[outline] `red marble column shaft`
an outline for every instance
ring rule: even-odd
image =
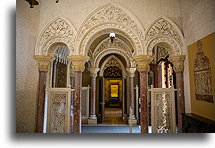
[[[74,124],[73,120],[74,122],[74,116],[70,116],[70,132],[73,133]],[[72,96],[71,101],[71,106],[74,106],[73,101],[74,103],[74,93],[72,90],[71,94],[71,98]],[[71,88],[74,89],[74,77],[72,77],[74,76],[70,77],[71,84]],[[74,113],[74,110],[71,111]]]
[[[130,85],[130,94],[129,92],[130,100],[130,104],[132,111],[132,115],[134,115],[134,77],[129,77]]]
[[[75,74],[74,89],[74,125],[73,132],[76,133],[81,133],[81,95],[82,79],[82,72],[80,71],[75,71],[74,74]]]
[[[140,115],[141,133],[148,133],[148,116],[147,101],[147,71],[139,71],[140,87],[140,96],[141,102],[140,106],[141,110]]]
[[[176,73],[176,88],[178,89],[177,94],[177,103],[178,119],[178,124],[179,132],[182,132],[182,113],[185,113],[185,108],[184,93],[184,82],[183,75],[183,71],[179,71],[177,72]]]
[[[95,115],[95,107],[96,93],[96,77],[91,77],[91,94],[90,109],[90,115]]]
[[[44,116],[45,100],[45,95],[46,81],[47,71],[39,71],[39,86],[38,95],[37,110],[37,116],[36,131],[38,133],[43,133]]]

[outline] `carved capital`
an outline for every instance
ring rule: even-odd
[[[149,65],[149,64],[153,59],[154,58],[150,55],[137,55],[139,56],[135,56],[134,58],[137,65],[137,70],[140,71],[148,71]]]
[[[174,72],[179,72],[184,70],[184,61],[186,56],[185,55],[181,55],[179,56],[173,56],[169,58],[169,60],[173,65],[173,69],[176,71]]]
[[[135,75],[136,68],[128,68],[126,69],[128,73],[129,78],[130,77],[134,77]]]
[[[85,68],[85,64],[89,59],[89,57],[87,56],[75,55],[71,55],[73,56],[68,56],[68,58],[71,62],[71,67],[72,71],[79,71],[83,72]]]
[[[49,56],[35,55],[34,58],[38,63],[38,70],[41,71],[48,71],[49,66],[50,62],[52,59],[52,58],[53,57]]]
[[[88,68],[88,69],[90,73],[90,77],[97,77],[97,74],[100,69],[101,68],[97,68],[91,67],[92,68]]]

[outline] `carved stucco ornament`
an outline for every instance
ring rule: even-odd
[[[45,56],[39,55],[35,55],[34,58],[38,63],[38,70],[41,71],[48,71],[50,62],[51,62],[52,58],[51,56]]]
[[[182,42],[183,36],[180,34],[179,36],[180,30],[175,28],[177,28],[177,26],[170,23],[170,22],[163,18],[160,18],[152,25],[146,33],[146,40],[147,50],[147,54],[152,55],[152,50],[155,45],[159,43],[163,42],[167,43],[172,46],[172,49],[169,49],[168,51],[170,55],[180,55],[182,50],[181,49],[183,46],[183,40]]]
[[[173,64],[173,68],[175,72],[183,72],[184,68],[184,63],[186,56],[185,55],[182,55],[178,56],[171,56],[169,59],[169,61]]]
[[[79,71],[83,72],[85,68],[85,64],[88,60],[89,62],[89,57],[87,56],[73,55],[72,56],[68,56],[68,58],[71,62],[71,67],[72,71]]]
[[[199,41],[197,41],[197,52],[196,57],[194,63],[194,75],[195,91],[196,99],[208,102],[213,103],[213,97],[211,83],[211,73],[210,62],[208,58],[204,55],[204,51],[202,49],[202,43],[199,39]]]
[[[138,55],[140,56],[135,56],[134,58],[137,65],[137,70],[140,71],[148,71],[149,65],[152,60],[153,60],[153,56],[149,55]]]
[[[157,36],[163,36],[170,37],[174,39],[176,41],[182,46],[182,42],[180,37],[178,33],[175,30],[172,24],[170,23],[166,20],[162,18],[161,18],[157,21],[156,21],[148,31],[146,35],[146,39],[149,40]]]
[[[144,39],[143,34],[140,28],[141,25],[137,24],[137,20],[134,20],[126,13],[120,8],[116,7],[112,5],[108,4],[95,12],[90,16],[89,16],[83,24],[79,32],[78,36],[78,40],[80,40],[80,47],[79,47],[81,56],[82,55],[87,55],[87,48],[87,44],[94,34],[97,34],[99,31],[104,30],[110,29],[110,28],[118,30],[124,32],[124,35],[132,39],[132,44],[135,48],[136,52],[136,54],[141,54],[142,50],[142,40]]]
[[[67,22],[60,18],[58,18],[47,27],[46,28],[42,33],[39,38],[38,42],[37,43],[37,47],[39,50],[39,54],[42,55],[47,55],[48,50],[52,44],[59,42],[64,43],[70,48],[70,51],[73,51],[75,46],[74,44],[76,39],[75,32],[76,32],[74,28]]]
[[[112,44],[110,41],[111,40],[106,40],[99,45],[97,47],[94,52],[92,57],[94,57],[93,64],[96,67],[98,67],[99,63],[102,58],[103,57],[109,53],[117,53],[123,56],[125,59],[128,66],[129,67],[134,66],[135,64],[135,62],[132,57],[132,53],[129,48],[129,47],[122,43],[120,40],[116,39]]]

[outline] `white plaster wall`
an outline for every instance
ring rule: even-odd
[[[186,56],[184,74],[185,102],[185,106],[186,112],[191,112],[191,108],[190,89],[189,71],[188,62],[188,54],[187,47],[198,40],[210,34],[215,31],[215,1],[213,0],[181,0],[181,6],[183,30],[185,38],[185,52]]]
[[[34,9],[30,9],[28,4],[24,1],[18,1],[16,9],[17,9],[16,14],[16,132],[35,132],[36,116],[36,103],[38,83],[38,75],[37,64],[33,58],[38,29],[39,15],[39,7],[35,7]]]

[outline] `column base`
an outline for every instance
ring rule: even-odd
[[[91,115],[88,119],[88,125],[97,125],[97,119],[96,115]]]
[[[129,116],[128,121],[129,126],[132,122],[132,125],[137,125],[137,120],[133,114],[132,116],[132,117],[131,121]],[[130,124],[130,122],[131,122],[131,123]]]

